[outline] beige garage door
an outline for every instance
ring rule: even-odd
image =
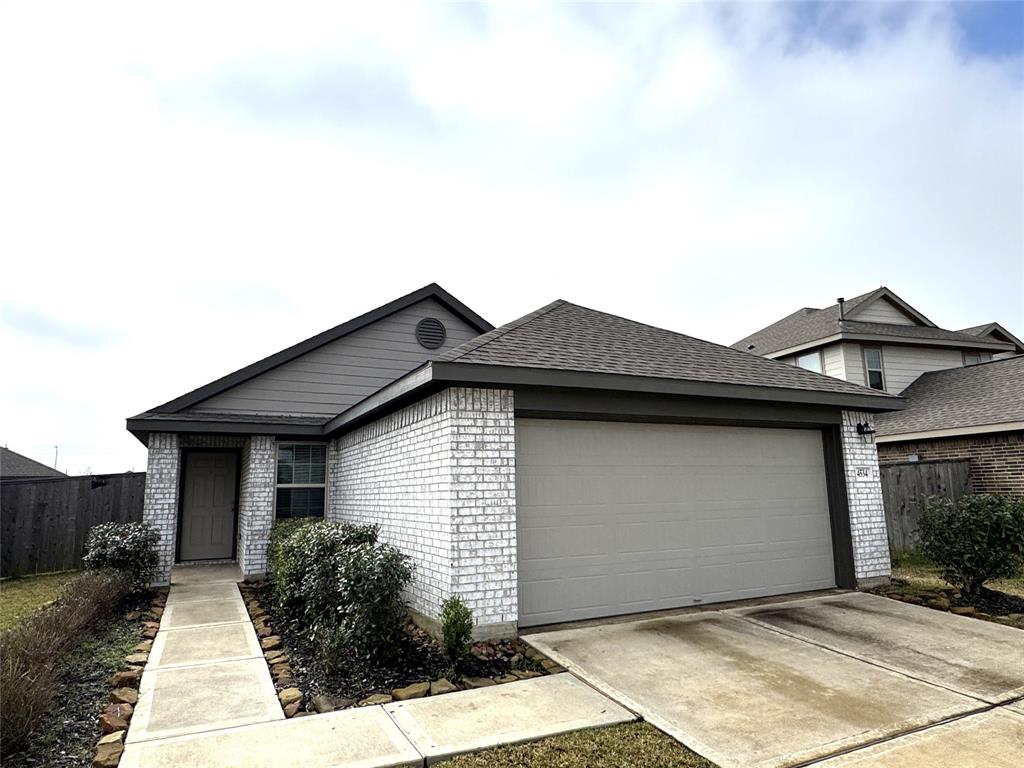
[[[821,432],[815,430],[777,429],[521,419],[516,421],[520,626],[527,626],[833,587],[835,581]]]

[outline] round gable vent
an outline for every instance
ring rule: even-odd
[[[439,320],[435,318],[424,318],[417,325],[415,331],[415,335],[418,342],[424,347],[431,350],[440,348],[446,339],[446,329],[443,323]]]

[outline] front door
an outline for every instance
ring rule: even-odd
[[[230,559],[233,554],[236,490],[237,455],[232,452],[191,451],[186,453],[183,489],[182,517],[180,539],[180,560]]]

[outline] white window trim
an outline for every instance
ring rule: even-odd
[[[884,356],[883,348],[880,346],[862,346],[862,360],[864,367],[864,374],[865,386],[874,389],[870,384],[870,378],[869,374],[871,370],[879,370],[882,380],[882,387],[879,391],[887,392],[887,382],[885,373]],[[879,358],[880,364],[878,369],[870,369],[867,360],[867,352],[870,350],[877,350],[879,354]]]
[[[981,352],[977,352],[961,351],[962,359],[962,365],[965,367],[969,365],[976,365],[985,362],[982,357]],[[971,363],[967,363],[967,356],[969,355],[978,358],[977,362]]]
[[[799,353],[793,356],[794,365],[804,370],[808,370],[812,372],[823,374],[825,373],[823,354],[822,350],[819,349],[811,352]],[[800,358],[810,356],[815,354],[818,358],[819,366],[819,370],[815,371],[811,369],[803,368],[799,363]]]
[[[275,521],[279,519],[277,515],[277,493],[279,487],[292,488],[324,488],[324,509],[322,519],[326,520],[329,507],[330,487],[330,444],[322,441],[314,441],[290,440],[288,441],[277,441],[275,449],[273,511]],[[276,479],[281,448],[295,445],[316,445],[325,447],[325,479],[323,484],[279,484]],[[296,519],[294,518],[281,518],[285,519]]]

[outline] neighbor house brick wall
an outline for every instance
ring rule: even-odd
[[[857,423],[873,424],[871,414],[860,412],[844,411],[842,415],[841,437],[853,548],[855,577],[860,582],[868,583],[889,577],[891,572],[891,565],[877,450],[873,439],[857,434]]]
[[[237,562],[244,577],[262,576],[267,570],[267,551],[271,527],[274,521],[274,499],[276,479],[276,443],[274,437],[266,435],[254,435],[245,439],[240,469],[240,489],[238,527]]]
[[[429,618],[437,618],[442,602],[452,594],[460,594],[472,611],[482,634],[513,632],[517,615],[513,395],[508,391],[451,387],[334,440],[329,449],[330,482],[329,518],[381,525],[381,537],[412,557],[416,573],[408,594],[412,609]]]
[[[159,562],[153,585],[158,586],[169,584],[175,556],[180,468],[180,453],[178,435],[173,433],[150,433],[148,443],[147,471],[143,505],[143,522],[155,527],[161,533],[158,546]]]
[[[885,465],[907,462],[910,455],[916,455],[920,461],[952,460],[970,459],[969,485],[972,492],[1024,496],[1024,431],[940,438],[926,440],[878,444],[879,462]]]

